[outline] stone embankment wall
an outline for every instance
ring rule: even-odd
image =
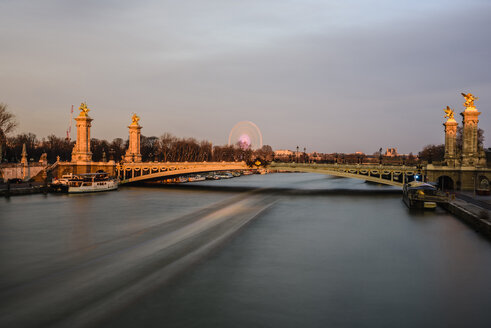
[[[488,238],[491,239],[491,222],[490,211],[482,208],[461,200],[455,200],[443,205],[444,208],[456,216],[474,229]]]
[[[28,195],[32,194],[45,193],[49,192],[49,188],[41,182],[37,182],[29,183],[25,182],[20,184],[0,184],[0,197],[5,197],[23,195]]]
[[[12,164],[2,164],[0,167],[0,181],[8,181],[9,179],[13,179],[17,178],[22,180],[24,176],[24,169],[25,171],[25,179],[26,181],[36,176],[40,173],[45,169],[45,165],[42,163],[33,163],[24,168],[23,164],[17,163]]]

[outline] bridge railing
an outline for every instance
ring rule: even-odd
[[[245,162],[164,162],[146,162],[136,163],[133,162],[129,163],[121,163],[116,166],[116,172],[118,177],[122,183],[126,183],[147,180],[187,174],[217,171],[238,170],[251,169]]]
[[[344,177],[354,178],[391,185],[396,186],[401,186],[406,182],[414,179],[414,175],[422,174],[421,168],[414,166],[407,166],[371,164],[328,164],[306,163],[281,163],[273,162],[270,166],[271,169],[290,171],[321,173]]]

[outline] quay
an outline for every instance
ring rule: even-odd
[[[42,182],[33,182],[29,183],[25,182],[25,183],[16,184],[6,183],[0,184],[0,197],[5,197],[21,195],[37,194],[42,193],[46,193],[50,191],[48,186],[47,186]]]
[[[476,197],[466,194],[456,194],[457,198],[452,200],[445,204],[441,204],[442,207],[481,234],[491,240],[491,197]]]

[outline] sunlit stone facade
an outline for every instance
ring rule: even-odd
[[[471,107],[467,107],[461,114],[463,118],[463,127],[462,150],[462,166],[470,166],[477,165],[479,160],[478,141],[478,117],[481,113],[473,106]]]
[[[453,117],[447,120],[444,124],[445,128],[445,156],[444,154],[445,163],[449,166],[455,166],[458,164],[457,151],[457,128],[458,124]]]
[[[92,119],[88,115],[89,110],[86,105],[87,104],[82,103],[79,109],[81,110],[80,115],[76,118],[77,138],[76,143],[72,152],[72,162],[81,163],[92,162],[92,154],[90,150],[90,130]]]
[[[129,147],[123,159],[127,162],[141,162],[142,160],[141,158],[140,147],[141,131],[142,127],[138,124],[139,118],[135,113],[132,118],[132,123],[128,126],[129,130]]]

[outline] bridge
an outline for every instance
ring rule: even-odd
[[[487,168],[473,169],[464,169],[457,170],[451,167],[430,165],[418,166],[371,164],[329,164],[307,163],[284,163],[274,162],[267,166],[268,170],[287,172],[302,172],[323,174],[341,177],[358,179],[402,188],[404,183],[413,181],[417,175],[423,181],[429,181],[437,183],[446,189],[461,189],[459,175],[473,174],[465,180],[472,183],[468,189],[478,187],[477,183],[483,179],[491,180],[491,169]],[[164,163],[156,162],[123,162],[115,165],[115,175],[120,179],[121,184],[125,184],[170,178],[183,175],[211,172],[258,169],[258,166],[249,166],[244,162],[168,162]]]
[[[364,180],[393,186],[402,187],[405,182],[414,180],[414,176],[422,174],[422,170],[416,166],[401,166],[379,165],[353,164],[318,164],[288,163],[272,163],[269,167],[274,170],[290,172],[304,172],[326,174],[341,177],[360,179]]]
[[[244,162],[194,162],[190,163],[186,162],[168,162],[164,163],[156,162],[143,162],[137,163],[133,162],[116,164],[116,174],[119,179],[121,184],[125,184],[153,180],[159,180],[182,175],[203,173],[208,172],[244,170],[252,169]]]
[[[403,188],[402,187],[405,182],[414,180],[414,175],[422,175],[422,170],[416,166],[400,166],[349,164],[321,164],[277,163],[273,162],[267,167],[271,170],[289,172],[306,172],[330,175],[341,177],[352,178],[384,184]],[[116,164],[116,174],[122,184],[155,180],[159,180],[176,176],[209,172],[242,170],[257,169],[257,166],[252,167],[243,162],[204,162],[192,163],[170,162],[166,163],[150,162],[130,163]]]
[[[311,172],[364,180],[393,186],[402,187],[404,183],[414,180],[416,175],[420,175],[423,181],[436,182],[444,189],[467,190],[481,190],[489,192],[490,188],[491,174],[483,149],[478,146],[478,117],[481,113],[474,107],[474,102],[477,98],[470,94],[463,94],[466,100],[464,104],[465,110],[461,113],[463,120],[462,147],[457,147],[457,130],[458,124],[455,119],[453,110],[448,107],[445,111],[445,152],[444,161],[438,165],[428,164],[417,166],[400,166],[376,164],[325,164],[273,163],[268,167],[273,170],[293,172]],[[139,123],[139,117],[134,113],[129,129],[129,144],[126,153],[118,164],[114,161],[93,162],[90,147],[90,130],[92,119],[87,114],[89,110],[83,103],[80,108],[80,115],[76,118],[77,124],[77,140],[73,150],[71,162],[58,162],[53,165],[52,171],[58,176],[68,173],[83,173],[103,170],[119,178],[122,184],[163,179],[183,175],[217,171],[227,171],[257,169],[257,166],[251,167],[244,162],[180,162],[176,163],[164,162],[142,162],[140,147],[141,131],[142,127]]]

